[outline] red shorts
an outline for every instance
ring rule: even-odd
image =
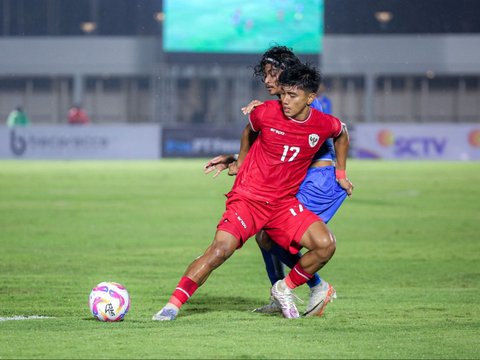
[[[303,235],[310,225],[317,221],[321,221],[319,217],[306,208],[294,197],[274,203],[266,203],[265,201],[255,200],[239,194],[230,192],[227,196],[226,210],[217,226],[217,230],[222,230],[232,234],[239,240],[239,248],[251,237],[262,229],[269,235],[271,239],[283,248],[293,253],[297,253],[301,248],[300,241]]]

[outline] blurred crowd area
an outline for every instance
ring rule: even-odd
[[[209,77],[172,77],[162,81],[164,91],[176,96],[156,99],[158,82],[146,76],[87,77],[82,103],[94,123],[134,123],[157,122],[152,116],[155,101],[159,101],[161,122],[171,124],[235,124],[242,121],[240,109],[250,99],[268,99],[261,82],[248,74],[239,88],[234,79]],[[479,103],[480,89],[478,76],[438,76],[431,78],[424,76],[386,76],[376,79],[374,97],[374,114],[376,122],[478,122],[480,117]],[[34,124],[57,123],[66,123],[68,110],[73,102],[73,78],[63,77],[22,77],[3,79],[0,84],[0,116],[5,120],[13,105],[22,104]],[[325,76],[326,95],[332,100],[335,115],[353,124],[369,121],[365,117],[365,79],[360,76]],[[162,116],[163,112],[170,115]]]

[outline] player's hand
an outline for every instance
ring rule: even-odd
[[[244,115],[246,115],[250,113],[254,108],[262,104],[263,104],[263,102],[259,100],[253,100],[246,106],[241,108],[242,111]]]
[[[350,180],[346,178],[344,179],[337,179],[338,182],[341,187],[347,192],[348,196],[351,196],[354,188],[354,186],[350,181]]]
[[[238,161],[234,161],[228,165],[228,175],[231,176],[237,175],[238,171],[239,171],[240,165],[239,166]]]
[[[220,155],[215,157],[208,161],[206,165],[204,167],[204,174],[208,174],[214,171],[215,171],[213,178],[215,178],[224,170],[228,168],[231,163],[235,161],[234,156],[232,155]]]

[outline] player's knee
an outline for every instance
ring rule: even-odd
[[[217,241],[213,243],[208,252],[209,256],[208,257],[208,262],[212,267],[216,268],[228,259],[234,252],[236,248],[235,246],[228,242]]]
[[[212,254],[212,262],[215,263],[222,263],[229,257],[227,252],[226,249],[222,248],[214,248]]]
[[[328,232],[323,234],[316,236],[314,240],[315,247],[315,251],[319,253],[323,257],[331,258],[333,255],[336,249],[336,241],[335,237],[332,233]]]

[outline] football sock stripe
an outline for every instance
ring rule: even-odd
[[[285,280],[286,285],[291,289],[293,289],[305,283],[313,277],[313,275],[308,273],[301,267],[299,263],[297,263],[287,276]]]
[[[173,293],[171,298],[169,302],[173,304],[179,308],[188,301],[188,300],[194,293],[198,288],[198,284],[189,278],[184,275],[180,280],[176,288]]]

